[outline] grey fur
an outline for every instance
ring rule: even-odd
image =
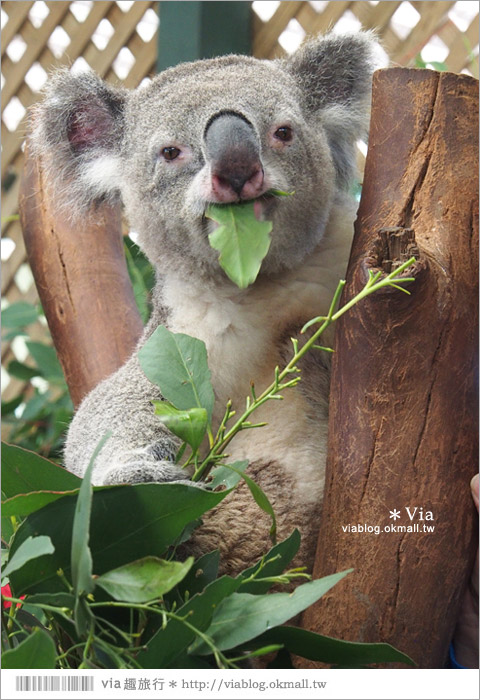
[[[32,144],[45,162],[61,202],[77,215],[84,215],[98,200],[120,198],[132,227],[139,233],[139,242],[157,271],[153,316],[138,347],[160,323],[179,328],[183,296],[198,300],[205,316],[184,323],[193,335],[212,334],[206,345],[213,357],[228,333],[237,333],[238,343],[233,354],[219,355],[226,374],[238,372],[252,341],[258,337],[260,356],[270,348],[272,368],[287,353],[288,338],[300,328],[309,309],[290,310],[276,320],[273,337],[260,344],[271,301],[273,310],[276,290],[292,284],[292,295],[302,295],[302,276],[323,246],[327,252],[313,284],[319,288],[318,314],[323,314],[346,263],[347,247],[335,254],[336,236],[350,235],[354,213],[347,192],[355,172],[355,141],[366,133],[372,69],[378,65],[376,43],[368,33],[313,39],[288,60],[266,61],[237,55],[180,65],[157,75],[149,85],[130,91],[109,87],[93,74],[58,73],[49,82],[44,99],[33,115]],[[94,483],[183,480],[186,475],[172,462],[179,442],[157,421],[150,402],[161,394],[143,375],[135,354],[117,373],[102,382],[85,398],[70,427],[65,454],[66,468],[82,476],[96,444],[107,429],[114,430],[96,462]],[[263,203],[263,217],[273,221],[272,245],[254,286],[241,292],[226,278],[206,237],[212,226],[203,216],[210,195],[212,156],[225,160],[229,130],[236,148],[242,139],[235,138],[232,129],[239,115],[248,145],[243,157],[261,161],[267,187],[296,192],[295,196]],[[251,562],[268,542],[265,529],[259,534],[261,519],[251,498],[241,489],[210,517],[195,537],[191,549],[197,552],[220,545],[230,571]],[[254,457],[251,469],[276,505],[281,534],[288,534],[296,524],[304,530],[305,548],[311,553],[314,541],[312,520],[317,519],[319,503],[304,504],[299,496],[302,478],[300,455],[298,474],[287,473],[266,440],[264,458]],[[328,374],[324,360],[309,359],[303,363],[306,422],[323,446],[326,438]],[[219,401],[229,397],[228,392],[249,384],[258,354],[252,353],[252,366],[229,388],[219,366],[214,387]],[[313,491],[321,496],[325,453],[321,448]],[[294,139],[284,145],[274,131],[285,124],[293,129]],[[223,113],[236,115],[215,126],[206,144],[207,128]],[[161,149],[179,148],[182,156],[166,162]],[[251,308],[258,296],[258,321]],[[252,317],[251,332],[241,325]],[[291,444],[301,454],[305,444]],[[177,290],[179,307],[171,290]],[[222,321],[226,336],[219,335]]]

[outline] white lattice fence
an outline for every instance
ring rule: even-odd
[[[19,211],[17,203],[23,160],[23,144],[26,130],[27,110],[39,96],[39,92],[52,69],[63,66],[71,66],[73,70],[82,70],[89,66],[107,80],[121,82],[128,87],[134,87],[155,69],[158,20],[156,2],[78,2],[2,2],[2,151],[2,295],[10,303],[21,300],[36,302],[37,295],[28,266],[19,221],[11,218]],[[12,359],[27,360],[24,343],[19,339],[13,343],[4,343],[2,347],[2,368]],[[7,400],[21,389],[21,381],[5,379],[2,397]],[[37,324],[32,333],[38,337],[48,337],[45,328]]]

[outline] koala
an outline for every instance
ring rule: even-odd
[[[372,71],[381,64],[381,52],[371,34],[361,33],[314,38],[288,58],[270,61],[235,55],[181,64],[157,75],[151,82],[132,91],[108,85],[92,73],[59,72],[49,81],[45,97],[33,113],[32,148],[42,159],[58,198],[76,216],[95,215],[95,204],[102,200],[121,201],[127,218],[156,273],[152,315],[136,350],[140,349],[159,324],[205,341],[217,406],[212,423],[219,424],[229,398],[236,408],[243,407],[253,380],[258,393],[271,383],[276,365],[283,367],[292,353],[291,341],[310,318],[326,313],[339,280],[344,275],[349,254],[356,206],[350,192],[355,173],[355,144],[367,129]],[[298,563],[312,565],[321,510],[327,442],[329,363],[327,353],[312,350],[301,362],[302,382],[285,392],[284,400],[267,402],[255,415],[255,422],[266,421],[266,428],[239,433],[229,447],[231,459],[249,459],[248,472],[267,494],[276,512],[280,540],[297,527],[303,538]],[[125,365],[101,383],[82,401],[68,432],[65,451],[65,468],[82,477],[100,437],[109,429],[112,433],[95,462],[93,484],[184,481],[189,477],[174,461],[180,443],[155,417],[151,401],[161,399],[161,393],[143,374],[135,352]],[[223,572],[235,573],[256,561],[269,547],[269,524],[243,483],[214,510],[208,513],[187,546],[195,556],[220,547]],[[216,225],[204,215],[209,203],[237,203],[253,200],[256,218],[273,222],[271,245],[255,282],[241,290],[225,275],[207,238]],[[271,190],[294,191],[294,196],[278,197]]]

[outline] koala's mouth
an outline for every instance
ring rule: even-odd
[[[257,197],[250,199],[242,199],[240,198],[235,201],[226,203],[218,202],[207,202],[205,208],[203,215],[203,219],[206,220],[206,212],[209,207],[213,206],[221,208],[234,207],[234,208],[250,204],[253,204],[254,211],[255,215],[258,220],[265,220],[266,216],[271,215],[272,208],[279,199],[278,195],[273,190],[269,190]]]
[[[206,202],[204,211],[201,217],[201,225],[202,235],[207,239],[220,224],[215,216],[211,216],[212,209],[222,210],[223,209],[231,209],[235,219],[236,217],[235,211],[247,205],[253,205],[253,213],[258,222],[263,222],[272,221],[274,214],[279,202],[285,193],[281,191],[271,189],[267,191],[255,198],[249,199],[239,199],[236,201],[227,203],[211,202]]]
[[[260,221],[264,220],[271,214],[272,206],[277,198],[272,192],[267,192],[253,200],[253,205],[255,217]]]

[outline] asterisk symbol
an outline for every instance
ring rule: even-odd
[[[173,680],[169,682],[169,686],[173,688],[175,688],[177,684],[178,683],[174,680]]]
[[[398,518],[400,518],[400,511],[399,511],[395,509],[392,511],[390,511],[390,518],[392,518],[395,520]]]

